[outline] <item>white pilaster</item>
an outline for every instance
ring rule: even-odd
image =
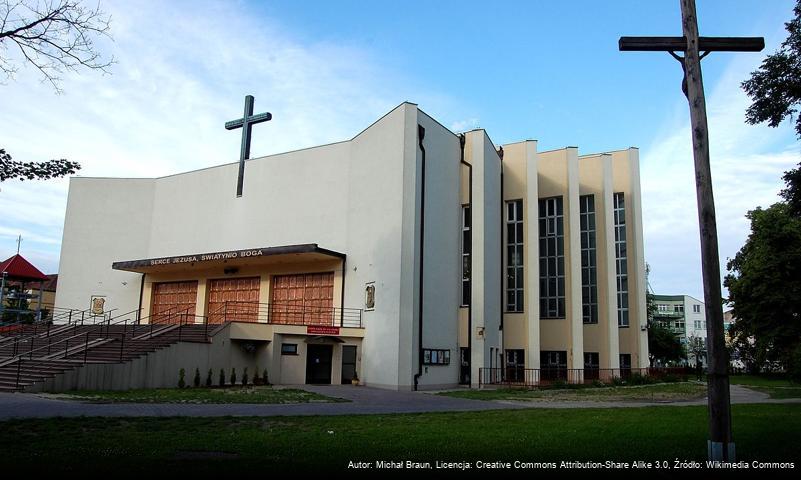
[[[567,170],[568,188],[565,214],[567,217],[565,222],[569,227],[568,263],[569,273],[566,280],[570,281],[570,296],[565,300],[569,303],[570,341],[569,363],[568,368],[577,369],[583,369],[584,363],[582,302],[581,277],[580,213],[578,159],[577,148],[567,148]]]
[[[535,141],[527,141],[525,149],[526,175],[526,196],[525,215],[527,262],[526,267],[526,288],[527,300],[526,311],[528,331],[528,351],[526,355],[526,368],[540,369],[540,308],[539,275],[539,205],[538,182],[538,161]]]
[[[614,198],[612,155],[603,155],[603,184],[602,201],[598,207],[603,208],[603,225],[598,225],[598,229],[603,228],[605,242],[597,242],[598,247],[597,252],[599,258],[603,254],[605,261],[605,270],[598,269],[599,296],[604,295],[606,299],[606,312],[602,314],[606,319],[608,348],[609,356],[608,363],[601,368],[619,369],[619,330],[617,318],[617,308],[616,259],[614,245]],[[600,277],[604,276],[605,282]]]

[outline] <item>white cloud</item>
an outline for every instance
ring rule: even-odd
[[[256,112],[272,111],[273,121],[255,127],[251,153],[253,157],[347,139],[401,102],[413,84],[402,72],[384,70],[368,50],[345,44],[303,41],[271,19],[252,12],[252,4],[223,2],[104,2],[112,17],[113,42],[98,43],[118,60],[110,77],[84,71],[81,75],[66,75],[62,86],[65,93],[58,97],[30,68],[22,69],[16,80],[0,88],[3,114],[0,118],[0,145],[19,160],[43,160],[62,157],[82,163],[81,176],[154,177],[238,160],[240,133],[223,130],[224,122],[241,116],[245,93],[256,96]],[[15,252],[17,232],[24,234],[23,253],[38,251],[47,271],[56,271],[67,192],[67,180],[44,182],[3,182],[0,194],[0,258]],[[415,90],[415,99],[435,107],[448,102],[447,98]]]
[[[758,206],[768,206],[778,200],[778,192],[783,186],[781,175],[801,160],[792,130],[788,126],[772,129],[763,125],[753,126],[745,124],[744,113],[750,102],[738,85],[756,66],[759,60],[742,55],[733,59],[714,88],[708,89],[707,104],[710,135],[710,151],[722,273],[725,274],[726,259],[735,255],[751,230],[744,214]],[[646,249],[646,259],[652,266],[651,284],[658,294],[690,294],[703,300],[702,279],[700,265],[700,241],[698,227],[693,161],[687,104],[683,101],[662,128],[652,145],[644,150],[642,160],[642,183]]]

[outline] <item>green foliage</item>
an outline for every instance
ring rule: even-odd
[[[220,369],[219,377],[218,381],[218,385],[221,387],[225,386],[226,382],[225,381],[225,374],[223,369]]]
[[[255,385],[261,385],[261,380],[259,376],[259,370],[257,366],[254,370],[253,383]]]
[[[13,179],[22,181],[27,180],[45,180],[57,178],[76,173],[81,168],[79,164],[65,159],[54,160],[50,160],[42,162],[21,162],[12,160],[12,156],[3,149],[0,149],[0,182]]]
[[[727,264],[728,273],[724,282],[730,293],[728,301],[733,307],[733,315],[736,319],[730,330],[733,350],[746,365],[748,371],[753,372],[776,365],[786,368],[793,368],[793,353],[801,344],[801,218],[792,214],[790,209],[785,203],[777,203],[766,209],[758,208],[746,214],[751,222],[751,233],[743,247]]]
[[[242,385],[244,386],[248,385],[249,378],[248,377],[248,368],[246,367],[244,367],[242,379]]]
[[[232,368],[231,371],[230,379],[230,383],[232,386],[236,384],[237,380],[237,377],[235,368]]]
[[[201,379],[199,369],[197,367],[194,375],[193,382],[194,387],[200,387]]]
[[[182,368],[179,371],[179,376],[178,387],[182,389],[183,387],[184,389],[186,385],[185,380],[185,370],[186,369]]]
[[[210,370],[209,368],[205,384],[206,387],[211,387],[213,383],[212,377],[213,373],[211,368]]]
[[[684,348],[678,336],[667,328],[655,322],[650,322],[648,329],[648,337],[649,355],[652,360],[652,365],[654,360],[660,361],[664,364],[681,360],[685,355]]]
[[[769,126],[776,127],[787,117],[792,118],[797,111],[797,107],[801,102],[801,0],[798,0],[794,10],[795,18],[785,24],[788,36],[781,45],[779,50],[765,59],[757,71],[752,72],[751,77],[740,85],[751,98],[752,102],[746,112],[746,121],[751,124],[767,122]],[[795,123],[796,134],[801,138],[801,116],[796,116]]]
[[[266,368],[265,370],[264,368],[262,377],[264,385],[270,385],[268,377],[268,372]]]

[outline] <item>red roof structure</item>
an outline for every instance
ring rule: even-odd
[[[41,281],[49,281],[48,276],[44,274],[19,254],[17,254],[0,263],[0,275],[5,275],[7,280],[14,280],[22,282]]]

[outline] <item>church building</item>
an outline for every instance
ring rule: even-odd
[[[456,135],[411,103],[403,103],[348,141],[279,154],[233,163],[157,178],[71,178],[61,252],[56,307],[84,309],[91,305],[107,312],[132,313],[140,323],[187,323],[208,325],[213,355],[196,346],[175,358],[171,371],[243,368],[268,372],[272,384],[349,383],[356,376],[363,385],[394,389],[431,389],[492,382],[494,377],[536,370],[583,372],[648,367],[642,222],[638,149],[581,155],[575,146],[541,153],[533,139],[498,147],[481,128]]]

